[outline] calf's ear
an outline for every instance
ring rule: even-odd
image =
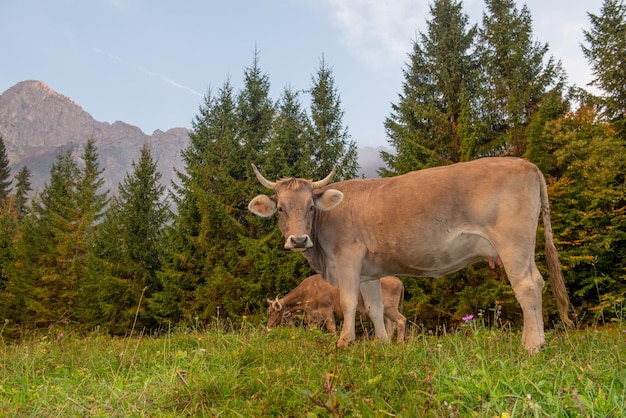
[[[261,194],[257,196],[249,202],[248,208],[252,213],[256,215],[261,217],[268,218],[274,215],[276,211],[277,207],[275,202],[271,198],[266,195]]]
[[[344,196],[343,193],[338,190],[334,189],[328,189],[316,198],[315,203],[315,207],[323,211],[327,211],[332,209],[342,202]]]

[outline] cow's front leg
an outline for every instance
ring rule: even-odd
[[[382,299],[382,294],[380,280],[370,280],[362,282],[361,281],[360,288],[366,310],[374,325],[375,333],[380,342],[388,342],[388,336],[384,320],[384,309]]]
[[[359,287],[358,279],[354,280],[345,280],[339,282],[340,298],[340,303],[344,318],[343,325],[337,346],[341,348],[346,347],[353,341],[355,340],[355,319],[358,301]]]

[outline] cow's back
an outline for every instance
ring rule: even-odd
[[[522,159],[503,157],[483,159],[408,173],[401,176],[381,179],[360,179],[333,183],[320,191],[332,188],[345,194],[342,203],[330,211],[318,213],[316,219],[316,247],[305,254],[315,269],[322,272],[331,283],[336,284],[332,272],[326,269],[326,255],[338,248],[353,248],[358,253],[360,244],[363,255],[361,276],[378,277],[389,275],[403,275],[438,277],[461,269],[477,261],[498,257],[497,251],[492,245],[491,237],[503,230],[515,237],[517,231],[536,233],[536,224],[540,206],[539,191],[542,175],[534,165]]]

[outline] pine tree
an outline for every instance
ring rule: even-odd
[[[28,200],[28,193],[32,191],[30,179],[32,177],[32,173],[30,171],[26,166],[22,166],[18,172],[15,177],[16,184],[15,189],[15,204],[17,215],[20,219],[27,213],[27,209],[26,205]]]
[[[622,0],[604,0],[600,15],[588,13],[591,24],[591,29],[583,33],[588,46],[582,46],[582,50],[592,69],[594,77],[591,85],[600,89],[602,93],[599,99],[605,117],[610,121],[614,122],[622,139],[626,140],[626,87],[624,81],[626,77],[626,6]]]
[[[7,289],[11,293],[16,319],[23,321],[35,320],[44,325],[54,322],[72,321],[80,283],[83,279],[86,259],[91,249],[91,234],[93,226],[106,202],[106,193],[101,193],[97,190],[102,183],[97,161],[98,157],[94,142],[90,138],[81,157],[86,167],[79,168],[70,149],[58,155],[50,171],[50,181],[39,195],[32,200],[31,211],[22,221],[22,233],[15,247],[17,260],[9,272],[11,280]]]
[[[485,135],[477,142],[477,155],[507,155],[522,156],[526,150],[527,140],[527,127],[540,106],[547,92],[551,89],[562,90],[564,75],[560,63],[550,56],[544,65],[544,60],[548,51],[548,45],[534,41],[531,15],[525,4],[520,11],[516,8],[514,0],[486,0],[486,7],[480,32],[481,59],[485,70],[483,93],[487,111],[483,122]]]
[[[524,157],[536,164],[545,175],[558,175],[555,171],[556,165],[554,154],[558,146],[554,141],[552,134],[546,130],[547,125],[564,115],[569,111],[570,104],[563,97],[560,91],[555,90],[547,94],[540,108],[533,116],[527,128],[527,147]]]
[[[247,158],[244,142],[239,140],[239,123],[244,119],[241,107],[245,101],[240,102],[239,110],[235,103],[232,85],[227,80],[215,98],[209,91],[199,115],[195,118],[189,144],[183,152],[186,173],[179,173],[181,185],[176,191],[177,214],[167,233],[167,254],[160,277],[162,288],[155,297],[154,306],[158,316],[163,320],[190,321],[197,317],[205,322],[215,316],[219,306],[223,306],[222,313],[236,316],[240,306],[237,281],[229,265],[235,261],[234,256],[239,235],[245,231],[237,220],[244,218],[245,205],[244,194],[241,190],[241,178],[246,168],[241,166]]]
[[[276,219],[264,220],[257,217],[249,217],[248,228],[249,232],[246,237],[242,237],[239,244],[243,250],[242,260],[247,266],[247,274],[250,279],[242,283],[243,296],[248,300],[248,305],[261,312],[265,311],[267,295],[286,294],[297,285],[302,278],[309,276],[312,272],[305,259],[300,255],[283,251],[284,239],[277,225]],[[277,104],[277,112],[274,122],[273,134],[265,149],[264,163],[261,168],[267,178],[299,177],[314,178],[319,170],[313,157],[310,122],[306,113],[302,108],[298,93],[287,86]],[[256,193],[268,192],[254,178],[249,193],[252,197]]]
[[[144,296],[136,326],[143,328],[155,328],[155,323],[149,308],[151,295],[160,290],[160,283],[155,276],[161,267],[162,231],[170,216],[168,201],[164,199],[165,187],[159,183],[161,177],[148,145],[144,144],[138,161],[133,163],[133,172],[126,175],[119,187],[118,196],[114,199],[96,233],[95,246],[88,261],[87,278],[81,287],[81,302],[76,314],[82,324],[89,326],[102,325],[115,334],[128,333],[132,327],[140,298]]]
[[[55,322],[68,320],[74,296],[75,287],[68,272],[72,259],[65,247],[72,229],[73,214],[75,207],[75,190],[73,181],[79,174],[71,149],[59,154],[50,171],[50,182],[45,185],[41,193],[31,200],[31,211],[22,221],[22,233],[15,247],[17,261],[9,271],[10,279],[7,289],[12,297],[12,318],[17,322],[37,321],[35,325],[48,325]]]
[[[14,260],[13,249],[13,241],[17,233],[17,224],[15,214],[13,210],[14,204],[14,198],[9,198],[9,187],[11,183],[9,179],[10,173],[10,167],[4,143],[2,136],[0,136],[0,291],[4,288],[5,284],[8,280],[8,276],[5,272],[5,268]]]
[[[393,114],[384,121],[389,142],[395,148],[395,153],[380,153],[389,168],[381,170],[382,175],[400,174],[417,169],[458,162],[465,155],[466,159],[472,156],[469,117],[470,105],[475,94],[477,74],[474,49],[475,27],[467,28],[468,16],[462,13],[462,4],[453,0],[436,0],[430,7],[431,18],[426,35],[420,32],[418,40],[414,42],[409,65],[404,71],[403,93],[399,95],[399,103],[392,105]]]
[[[102,174],[104,170],[99,168],[99,157],[94,138],[89,138],[80,157],[84,166],[78,169],[78,175],[74,184],[75,197],[73,219],[71,219],[71,233],[67,238],[67,244],[68,258],[72,260],[71,267],[71,274],[76,287],[80,286],[80,281],[84,277],[85,261],[91,249],[93,235],[92,230],[99,221],[108,202],[108,191],[101,191],[104,181]]]
[[[249,177],[251,163],[260,164],[265,146],[270,137],[275,110],[272,101],[269,96],[270,86],[269,76],[263,72],[260,66],[259,52],[255,49],[252,65],[244,69],[244,86],[237,98],[238,131],[237,136],[242,146],[243,156],[242,160],[231,160],[236,166],[238,170],[232,172],[234,179],[241,180]]]
[[[267,178],[298,177],[312,178],[314,171],[312,155],[312,142],[309,136],[311,130],[306,112],[302,108],[298,92],[287,86],[277,104],[277,114],[274,120],[272,137],[265,147],[265,163],[262,168]]]
[[[312,156],[315,166],[315,170],[310,177],[320,179],[326,177],[333,167],[337,166],[336,180],[348,179],[356,177],[358,166],[356,143],[351,139],[347,128],[343,124],[344,111],[341,107],[341,100],[335,85],[334,75],[322,56],[318,70],[312,80],[312,86],[309,92],[311,96],[311,126]]]
[[[10,179],[10,166],[6,151],[5,144],[3,139],[0,134],[0,208],[4,206],[7,200],[10,190],[10,186],[12,181]]]

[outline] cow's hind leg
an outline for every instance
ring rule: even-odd
[[[515,263],[510,263],[507,267],[507,262],[503,259],[506,272],[516,297],[523,311],[523,326],[522,341],[528,352],[535,355],[545,343],[545,339],[542,309],[542,292],[544,285],[544,281],[533,259],[524,266],[521,266],[519,262]]]
[[[394,331],[397,331],[397,342],[404,342],[406,323],[406,318],[398,311],[385,310],[385,323],[389,339],[391,340]]]
[[[389,340],[391,341],[396,330],[396,325],[395,321],[394,321],[388,317],[386,312],[385,311],[384,321],[385,327],[387,334]]]
[[[334,316],[335,315],[329,315],[324,322],[325,328],[334,335],[336,335],[337,331],[336,326],[336,322]]]

